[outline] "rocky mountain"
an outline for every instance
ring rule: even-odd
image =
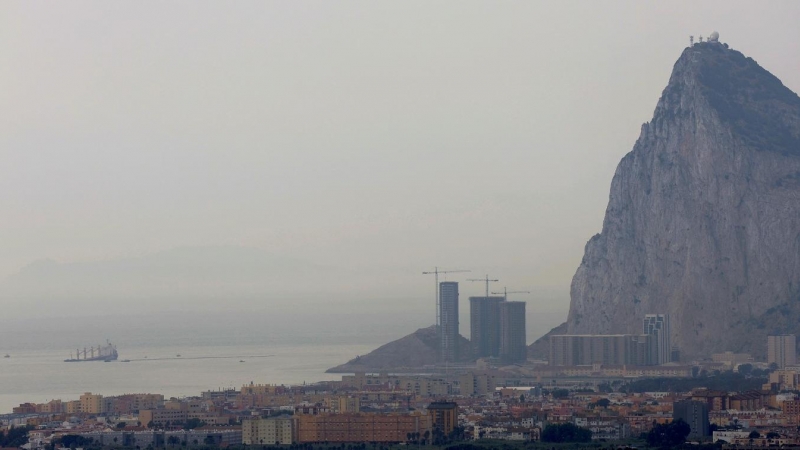
[[[436,325],[426,328],[422,328],[411,334],[382,346],[366,355],[357,357],[342,365],[327,370],[328,373],[339,373],[372,372],[384,370],[402,371],[404,369],[413,370],[428,365],[433,365],[439,363]],[[459,348],[462,361],[468,361],[471,357],[471,349],[470,342],[465,338],[461,337]]]
[[[686,49],[675,64],[670,80],[656,107],[653,119],[642,126],[640,137],[616,169],[601,233],[590,239],[571,286],[571,302],[567,325],[568,333],[640,333],[643,316],[648,313],[670,313],[672,320],[672,340],[687,357],[708,355],[713,352],[727,350],[750,352],[759,357],[766,353],[766,334],[780,332],[800,332],[800,119],[800,98],[752,59],[717,42],[705,42]]]

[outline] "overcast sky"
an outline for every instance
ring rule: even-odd
[[[642,123],[649,120],[674,63],[692,35],[720,34],[720,40],[758,61],[796,92],[800,87],[800,2],[355,2],[209,2],[193,1],[1,2],[0,15],[0,277],[8,277],[34,261],[81,262],[139,256],[183,246],[236,245],[348,270],[354,285],[389,286],[394,296],[417,298],[432,291],[432,281],[419,273],[436,265],[467,268],[502,279],[500,285],[537,292],[527,299],[536,310],[567,312],[569,284],[589,238],[600,230],[612,176],[619,159],[633,147]],[[478,295],[483,287],[478,283],[463,286],[461,295]]]

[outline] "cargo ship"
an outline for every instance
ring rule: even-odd
[[[104,361],[107,362],[117,360],[118,356],[116,347],[107,341],[107,345],[98,345],[96,348],[94,347],[80,349],[76,349],[75,359],[71,353],[69,359],[64,360],[64,362]]]

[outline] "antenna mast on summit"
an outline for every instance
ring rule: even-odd
[[[690,46],[693,46],[694,42],[694,36],[692,35],[689,36],[690,42]]]

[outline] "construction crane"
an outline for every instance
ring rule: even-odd
[[[520,294],[525,293],[529,294],[531,292],[529,291],[506,291],[508,290],[505,286],[504,289],[502,293],[504,298],[504,301],[507,301],[507,295],[510,294]],[[499,292],[492,292],[492,295],[497,295],[502,294]]]
[[[469,279],[466,281],[473,281],[471,282],[480,281],[485,282],[485,286],[486,298],[490,297],[489,296],[489,283],[492,282],[497,282],[500,280],[496,279],[490,279],[488,274],[482,279]]]
[[[439,286],[439,274],[455,273],[459,273],[470,272],[470,270],[457,269],[449,270],[440,270],[436,266],[433,271],[425,271],[421,273],[424,275],[428,275],[432,274],[435,275],[435,286],[436,314],[435,313],[437,330],[440,325],[440,309]]]

